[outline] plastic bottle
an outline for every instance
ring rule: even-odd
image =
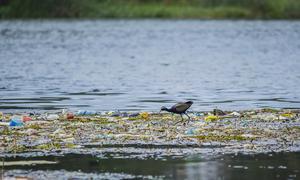
[[[59,116],[56,114],[49,114],[46,119],[49,120],[54,120],[59,119]]]
[[[76,114],[79,115],[96,115],[96,111],[83,110],[79,110],[79,112],[78,110]]]
[[[24,124],[21,116],[12,116],[10,121],[9,126],[13,126],[11,127],[18,126],[23,126]]]

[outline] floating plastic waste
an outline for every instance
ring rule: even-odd
[[[208,116],[206,116],[204,120],[207,122],[210,122],[218,120],[220,118],[218,116],[210,115]]]
[[[260,148],[261,152],[272,150],[283,150],[300,147],[300,129],[299,127],[300,117],[297,115],[300,111],[292,110],[282,110],[273,113],[256,110],[249,111],[226,111],[227,115],[223,116],[207,115],[209,112],[190,112],[191,118],[196,119],[185,123],[178,123],[182,118],[178,115],[174,115],[163,113],[159,114],[155,112],[143,112],[137,113],[112,111],[120,116],[113,117],[106,112],[100,113],[96,115],[86,115],[86,111],[81,111],[82,116],[76,116],[73,112],[57,113],[37,113],[32,116],[22,116],[5,113],[5,120],[0,123],[0,138],[6,138],[0,144],[0,153],[7,152],[29,152],[39,150],[48,151],[64,149],[72,149],[82,145],[93,144],[123,144],[127,145],[138,144],[150,144],[163,145],[167,144],[200,146],[206,143],[209,145],[214,142],[223,146],[227,146],[228,151],[235,150],[239,151],[247,150],[256,151],[255,148]],[[6,126],[19,126],[23,128],[10,128]],[[287,112],[294,116],[284,117]],[[238,113],[245,116],[234,117]],[[288,121],[283,120],[279,117],[290,119]],[[26,117],[33,119],[26,122]],[[184,116],[185,121],[188,118]],[[273,121],[266,121],[269,119]]]
[[[112,116],[114,114],[118,114],[118,112],[110,111],[106,113],[108,114],[106,115]]]
[[[76,115],[96,115],[97,114],[96,111],[82,110],[78,110],[80,111],[77,111]]]
[[[112,117],[118,117],[122,115],[118,112],[113,112],[115,113],[108,114]]]
[[[50,164],[54,164],[58,163],[54,161],[38,160],[34,160],[30,161],[26,160],[27,161],[7,161],[2,163],[3,166],[18,166],[23,165],[21,166],[28,165],[39,165],[39,164],[43,165],[48,164],[48,165]],[[23,179],[25,180],[29,178],[15,178],[18,179]]]
[[[280,119],[278,118],[279,117],[274,114],[269,113],[266,113],[262,114],[252,115],[251,118],[256,119],[257,119],[268,121],[272,121]]]
[[[24,124],[22,119],[21,116],[13,116],[10,121],[9,126],[13,126],[11,127],[18,126],[23,126]]]
[[[126,112],[122,112],[118,111],[114,112],[115,111],[110,111],[106,114],[109,115],[111,117],[128,117],[128,113]]]
[[[23,116],[22,118],[23,122],[31,121],[33,119],[31,117],[27,116]]]
[[[284,114],[280,114],[280,116],[288,118],[292,118],[296,115],[292,113],[282,113]]]
[[[229,114],[236,117],[242,116],[241,115],[241,114],[237,112],[233,112]]]
[[[201,112],[195,112],[194,115],[197,116],[204,116],[205,114]]]
[[[70,120],[70,119],[74,119],[74,114],[72,112],[68,112],[66,116],[66,118]]]
[[[190,128],[184,133],[187,135],[194,135],[196,132],[196,128],[192,127],[194,128]]]
[[[59,119],[59,116],[56,114],[51,114],[47,116],[46,119],[49,120],[55,120]]]
[[[127,112],[123,112],[119,115],[122,117],[128,117],[128,113]]]
[[[141,118],[145,119],[149,119],[149,113],[147,112],[143,112],[141,113],[140,114]]]
[[[134,114],[129,114],[129,117],[135,117],[140,115],[140,113],[132,113]]]

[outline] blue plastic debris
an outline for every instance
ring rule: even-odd
[[[24,124],[21,118],[22,117],[14,116],[10,119],[12,120],[9,122],[9,126],[13,127],[16,126],[23,126]]]
[[[82,110],[80,110],[76,112],[76,115],[96,115],[97,114],[96,111]]]
[[[195,111],[194,115],[199,116],[204,116],[205,114],[204,113],[196,112]]]
[[[196,128],[192,127],[194,128],[190,128],[184,133],[187,135],[194,135],[196,132]]]

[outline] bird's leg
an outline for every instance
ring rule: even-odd
[[[188,122],[192,119],[190,117],[186,112],[184,113],[188,118]]]
[[[191,119],[189,115],[187,113],[183,113],[188,117],[189,121]]]
[[[182,114],[180,114],[182,120],[175,123],[176,124],[183,122],[184,122],[184,120]]]

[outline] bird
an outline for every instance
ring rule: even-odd
[[[219,109],[215,108],[214,110],[213,108],[213,115],[218,116],[219,115],[223,116],[227,114],[223,111]]]
[[[187,112],[186,114],[187,109],[189,109],[193,103],[193,101],[188,101],[184,102],[179,102],[174,105],[170,108],[166,108],[165,106],[162,106],[160,112],[163,111],[172,112],[170,113],[180,114],[182,119],[183,120],[178,122],[180,122],[184,121],[183,116],[181,115],[185,114],[189,119],[190,121],[190,116],[188,116]]]

